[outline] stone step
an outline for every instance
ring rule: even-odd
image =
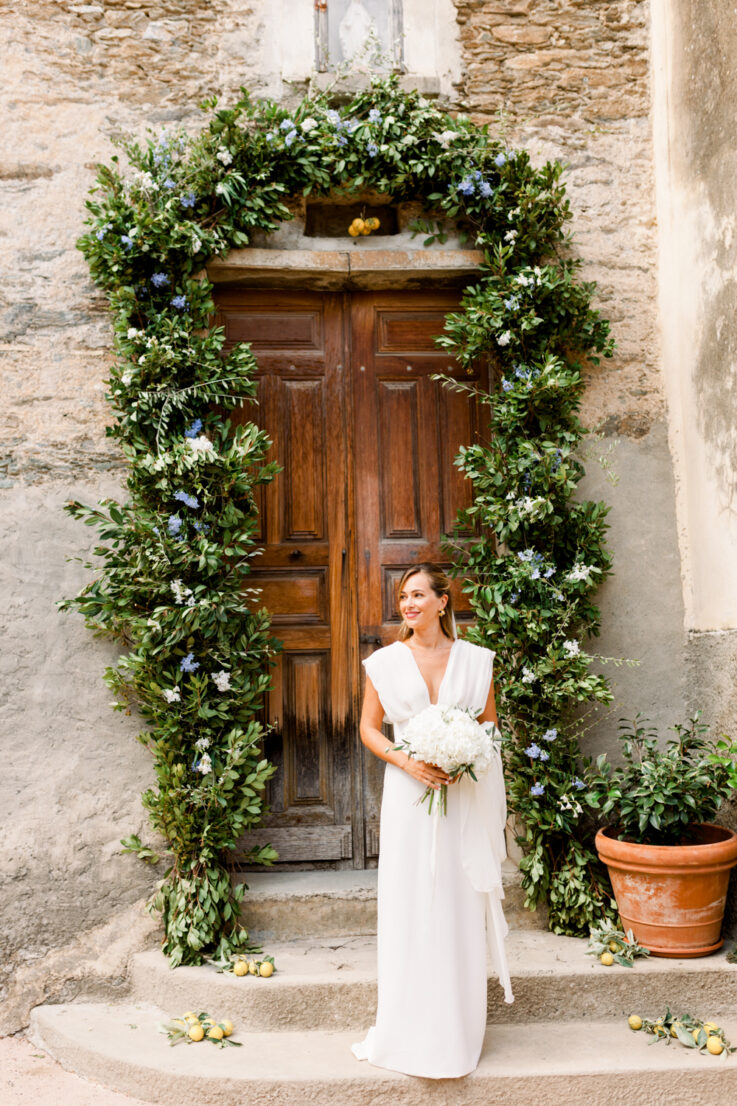
[[[211,965],[171,969],[159,950],[137,954],[132,964],[131,993],[135,999],[154,1003],[175,1017],[190,1009],[222,1012],[250,1032],[344,1029],[362,1031],[372,1023],[376,1006],[376,960],[375,937],[338,938],[265,945],[265,951],[274,956],[278,971],[269,979],[220,973]],[[597,959],[586,955],[587,941],[556,936],[547,932],[512,932],[506,942],[516,1003],[506,1006],[498,980],[490,978],[488,988],[488,1021],[503,1025],[555,1020],[570,1022],[593,1018],[620,1018],[637,1011],[653,1018],[669,1008],[702,1016],[706,1020],[733,1012],[737,995],[737,968],[726,961],[724,952],[698,960],[639,959],[633,968],[603,967]]]
[[[371,935],[376,933],[376,900],[377,870],[357,870],[287,872],[267,871],[244,874],[241,878],[248,886],[242,909],[243,922],[257,941],[289,941],[310,934],[315,937],[342,935]],[[513,862],[507,860],[502,867],[505,915],[511,930],[547,929],[547,916],[545,910],[530,911],[525,909],[519,870]]]
[[[242,1047],[219,1050],[205,1042],[172,1048],[156,1029],[165,1014],[147,1003],[123,1006],[73,1004],[36,1008],[32,1020],[32,1039],[69,1069],[118,1090],[164,1106],[223,1106],[313,1106],[327,1102],[360,1106],[505,1106],[535,1102],[535,1106],[610,1106],[614,1103],[654,1104],[676,1101],[702,1106],[731,1101],[737,1076],[737,1056],[710,1057],[663,1041],[650,1046],[651,1038],[630,1031],[624,1020],[591,1020],[563,1027],[558,1021],[493,1026],[487,1033],[484,1051],[477,1072],[460,1080],[429,1080],[409,1077],[356,1061],[349,1050],[356,1033],[323,1031],[254,1033],[234,1032]],[[737,1020],[724,1027],[737,1040]]]

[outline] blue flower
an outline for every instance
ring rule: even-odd
[[[557,728],[550,728],[542,735],[542,739],[546,741],[551,742],[557,738],[558,734]]]
[[[178,536],[182,526],[182,520],[176,513],[169,516],[167,525],[169,534],[172,536]]]
[[[196,203],[196,195],[192,190],[185,195],[181,198],[180,203],[183,208],[193,208]]]
[[[282,121],[279,126],[282,131],[289,131],[295,129],[295,125],[292,120],[287,118]]]
[[[372,158],[378,154],[378,147],[374,142],[369,142],[367,146],[367,152]]]
[[[273,142],[276,136],[275,131],[271,131],[267,133],[265,137],[268,142]]]
[[[530,789],[530,794],[533,796],[538,797],[543,795],[545,791],[545,788],[542,784],[536,783]]]
[[[519,305],[519,301],[512,297],[504,301],[504,308],[510,311],[516,309]]]
[[[164,288],[169,282],[169,277],[163,273],[154,273],[151,278],[152,285],[157,288]]]
[[[541,750],[537,744],[533,743],[524,750],[525,754],[532,759],[536,759],[541,757]]]
[[[297,132],[294,128],[285,136],[285,144],[288,148],[294,142],[297,137]]]
[[[513,383],[505,378],[502,378],[501,385],[503,392],[510,392],[513,388]]]
[[[199,662],[194,661],[194,654],[191,652],[185,656],[180,663],[180,668],[183,672],[190,673],[194,672],[200,666]]]
[[[176,182],[171,178],[167,178],[163,183],[163,187],[169,189],[174,189],[176,186]]]
[[[198,417],[184,433],[184,437],[193,439],[198,436],[203,426],[203,421]]]
[[[480,185],[480,193],[482,197],[487,198],[491,197],[493,194],[493,189],[491,185],[487,181],[483,181]]]
[[[331,109],[326,112],[326,116],[328,120],[333,126],[338,127],[342,126],[342,122],[341,117],[338,111],[334,109]]]
[[[540,760],[544,762],[549,760],[549,754],[544,750],[540,750],[539,756]]]
[[[125,234],[121,236],[121,241],[127,250],[130,250],[133,246],[133,239],[129,235]]]
[[[343,135],[337,135],[335,140],[339,146],[344,146],[348,143],[348,138]]]
[[[186,506],[192,508],[196,508],[200,505],[196,496],[189,495],[189,494],[182,490],[178,490],[174,495],[174,499],[181,502]]]
[[[556,571],[554,567],[549,567],[544,574],[545,579],[550,579],[554,575]]]
[[[520,596],[519,591],[515,591],[510,598],[510,604],[515,606],[518,601]]]
[[[504,153],[499,152],[495,159],[495,164],[498,168],[502,168],[507,162],[507,158]]]
[[[378,108],[372,108],[369,112],[369,122],[373,123],[377,123],[382,121],[382,114]]]
[[[466,196],[474,195],[475,190],[475,186],[472,180],[467,177],[462,180],[456,189],[462,194]]]
[[[581,790],[585,789],[586,785],[581,779],[577,777],[573,782],[573,786],[578,790]]]
[[[361,125],[360,121],[354,117],[351,117],[345,125],[347,130],[349,134],[353,134]]]
[[[187,298],[183,295],[175,295],[171,301],[171,305],[178,309],[184,309],[187,305]]]
[[[531,579],[536,580],[540,578],[540,571],[536,566],[532,571],[530,575]]]
[[[192,524],[195,530],[198,532],[208,533],[210,530],[210,524],[203,524],[197,520],[193,520]]]

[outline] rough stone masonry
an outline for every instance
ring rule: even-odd
[[[242,85],[295,100],[306,85],[280,79],[280,42],[290,33],[288,22],[275,28],[270,0],[111,0],[83,3],[66,0],[3,0],[0,7],[5,63],[1,78],[3,140],[0,158],[0,358],[4,406],[0,482],[3,595],[1,614],[5,769],[0,780],[3,837],[0,852],[2,1033],[23,1024],[30,1004],[123,985],[129,952],[156,938],[142,906],[156,873],[119,852],[120,836],[145,829],[139,794],[150,781],[145,753],[135,741],[136,719],[111,712],[101,672],[116,657],[113,645],[90,638],[78,617],[58,615],[55,602],[78,587],[88,570],[65,557],[84,557],[93,537],[61,512],[69,498],[90,502],[118,492],[123,473],[117,451],[105,435],[104,382],[111,341],[104,300],[92,286],[74,242],[83,229],[84,202],[98,163],[109,161],[115,135],[176,124],[196,128],[200,99],[215,92],[226,103]],[[656,239],[650,111],[649,6],[645,0],[455,0],[464,72],[454,105],[507,130],[510,141],[527,144],[535,157],[564,159],[585,276],[600,282],[599,304],[613,323],[619,349],[616,361],[590,374],[584,416],[605,435],[590,446],[590,490],[612,501],[612,537],[618,576],[605,588],[603,653],[643,658],[642,668],[614,673],[620,711],[645,709],[660,722],[678,719],[686,694],[679,558],[656,321]],[[620,484],[611,486],[594,461],[609,449]],[[590,737],[598,749],[611,742],[612,723],[604,719]]]

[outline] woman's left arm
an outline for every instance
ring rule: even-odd
[[[486,703],[482,713],[478,716],[477,721],[481,723],[486,722],[493,722],[498,728],[498,717],[495,703],[494,682],[492,676]]]

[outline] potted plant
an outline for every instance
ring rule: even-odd
[[[624,765],[613,767],[603,753],[589,773],[589,802],[604,815],[612,816],[612,824],[598,831],[595,844],[601,860],[607,865],[624,930],[632,928],[638,941],[657,956],[694,957],[711,954],[722,945],[721,932],[730,871],[737,863],[737,833],[711,822],[724,799],[737,789],[736,744],[722,739],[714,745],[697,713],[686,726],[674,725],[675,736],[660,749],[655,729],[646,727],[640,716],[621,724]]]

